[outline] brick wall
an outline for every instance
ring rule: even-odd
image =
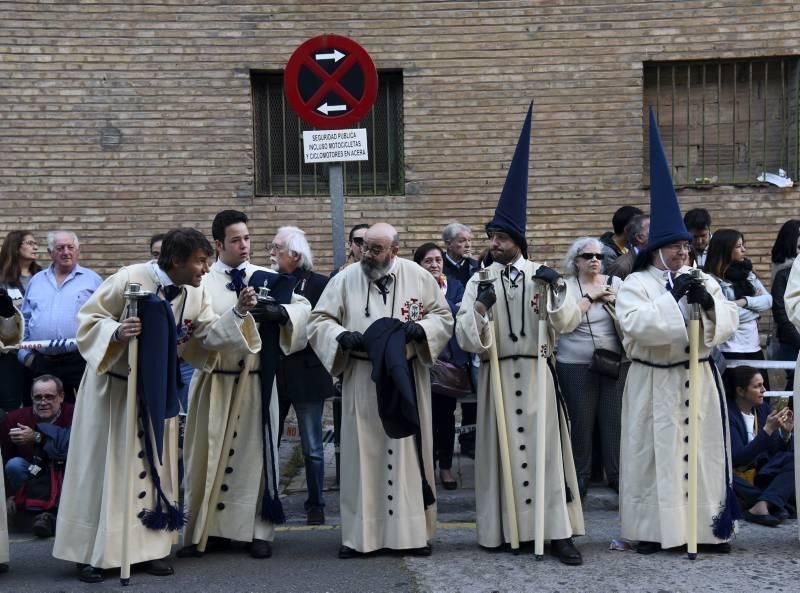
[[[298,224],[309,232],[321,272],[331,267],[330,226],[325,198],[253,198],[253,141],[249,71],[282,69],[292,51],[305,39],[326,32],[350,36],[368,48],[378,68],[404,70],[406,189],[405,196],[347,199],[346,225],[388,219],[401,230],[404,253],[437,235],[443,223],[456,219],[481,228],[495,205],[529,99],[535,99],[529,205],[529,238],[533,258],[555,261],[575,236],[607,230],[613,210],[625,203],[648,205],[642,178],[642,62],[650,60],[707,59],[797,54],[800,8],[796,0],[623,2],[610,0],[363,2],[273,2],[153,0],[108,2],[0,2],[0,232],[21,227],[33,228],[42,240],[47,229],[66,226],[81,233],[84,263],[104,273],[147,256],[146,237],[175,225],[194,225],[208,233],[214,212],[226,207],[240,208],[251,214],[258,264],[267,258],[263,246],[281,224]],[[797,215],[798,191],[770,188],[718,187],[707,190],[680,190],[681,207],[707,206],[716,225],[743,229],[760,275],[768,279],[768,251],[781,222]],[[122,134],[118,147],[101,146],[103,133],[113,144],[115,129]]]

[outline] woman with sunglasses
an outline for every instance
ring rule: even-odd
[[[627,365],[623,365],[617,378],[600,375],[590,368],[595,349],[606,349],[621,354],[622,349],[613,319],[604,306],[615,302],[616,292],[623,281],[602,274],[603,247],[599,240],[583,236],[572,243],[564,259],[563,268],[567,275],[568,293],[576,298],[582,317],[581,323],[571,332],[562,334],[559,339],[557,355],[557,373],[572,424],[571,438],[580,495],[585,498],[591,474],[593,434],[596,421],[599,425],[603,461],[609,486],[618,492],[619,474],[619,451],[622,398]]]
[[[351,264],[360,262],[363,254],[363,250],[364,238],[369,225],[364,223],[360,223],[352,227],[349,233],[348,252],[346,261],[341,267],[333,271],[331,278]]]

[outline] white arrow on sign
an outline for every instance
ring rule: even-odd
[[[325,60],[334,60],[335,64],[340,60],[346,56],[342,53],[335,49],[334,49],[332,53],[328,53],[318,54],[315,55],[315,59],[318,61]]]
[[[327,116],[331,112],[335,112],[344,111],[347,109],[347,105],[328,105],[326,101],[316,109]]]

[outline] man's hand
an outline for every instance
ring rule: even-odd
[[[7,318],[13,317],[15,313],[15,309],[13,303],[13,301],[5,289],[0,288],[0,317]]]
[[[359,332],[346,331],[339,335],[336,339],[343,351],[364,351],[364,336]]]
[[[551,286],[555,286],[555,285],[562,276],[555,270],[546,266],[541,265],[536,271],[532,279],[544,282]]]
[[[689,274],[681,274],[674,279],[672,288],[670,291],[676,302],[686,295],[693,284],[696,284],[695,279]]]
[[[285,308],[277,303],[269,302],[260,302],[250,311],[256,322],[269,322],[276,323],[283,325],[289,321],[289,315]]]
[[[714,307],[714,302],[713,298],[706,289],[702,281],[695,281],[689,287],[687,293],[687,302],[690,304],[699,304],[703,310],[708,311]]]
[[[410,320],[403,324],[403,328],[406,338],[406,343],[410,343],[412,341],[421,342],[425,340],[426,336],[424,329],[420,324]]]
[[[475,308],[478,313],[484,316],[488,310],[495,304],[497,299],[493,283],[486,282],[488,283],[479,283],[475,304]]]
[[[257,302],[255,291],[253,287],[248,286],[243,289],[240,294],[237,303],[234,307],[235,311],[241,316],[245,316],[249,312],[256,306]]]
[[[120,325],[115,332],[114,339],[118,342],[127,343],[133,338],[140,335],[142,327],[141,324],[141,320],[137,317],[128,317],[122,321]],[[26,360],[26,366],[28,361]]]
[[[25,445],[34,443],[34,436],[35,432],[32,428],[17,422],[17,427],[9,430],[9,439],[16,445]]]

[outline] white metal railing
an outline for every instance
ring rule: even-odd
[[[754,368],[769,370],[794,370],[796,365],[795,361],[759,360],[733,359],[725,359],[726,368],[732,368],[740,366],[750,366]],[[793,391],[767,391],[764,397],[793,397]]]

